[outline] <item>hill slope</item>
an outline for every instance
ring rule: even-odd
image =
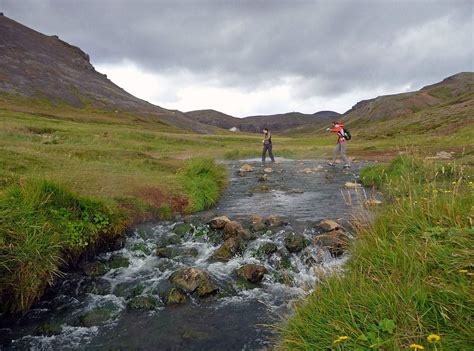
[[[0,92],[4,100],[13,100],[17,97],[41,99],[54,104],[61,104],[78,108],[92,107],[98,109],[121,112],[128,112],[154,119],[158,119],[179,128],[205,133],[213,131],[210,127],[191,120],[181,112],[168,110],[151,104],[135,97],[113,83],[104,75],[96,71],[89,60],[89,56],[80,49],[61,40],[56,36],[47,36],[31,29],[4,16],[0,16]]]
[[[269,115],[251,116],[242,118],[238,118],[213,110],[198,110],[196,111],[185,112],[188,116],[199,122],[227,129],[234,127],[238,127],[241,131],[250,132],[259,132],[266,127],[273,131],[285,131],[304,126],[311,126],[318,125],[322,123],[326,124],[329,120],[339,118],[340,114],[333,111],[322,111],[311,114],[305,114],[297,112],[292,112],[281,114]]]

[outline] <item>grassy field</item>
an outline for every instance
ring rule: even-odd
[[[261,135],[237,134],[224,131],[216,135],[200,135],[184,132],[157,120],[114,111],[101,111],[88,107],[80,110],[52,103],[41,99],[12,101],[0,96],[0,199],[2,215],[0,230],[0,291],[2,306],[9,311],[25,311],[40,294],[46,282],[51,282],[58,273],[61,262],[65,262],[130,224],[153,218],[169,218],[176,213],[197,211],[213,205],[225,186],[226,172],[213,159],[241,159],[260,156]],[[474,137],[473,128],[459,128],[443,134],[435,129],[428,134],[416,129],[407,129],[407,133],[398,133],[396,137],[382,134],[372,138],[364,128],[351,128],[354,136],[348,152],[357,159],[373,159],[386,160],[415,147],[422,156],[433,155],[439,150],[454,151],[457,159],[472,165],[474,161],[474,152],[470,141]],[[313,132],[274,136],[274,155],[292,158],[325,158],[331,155],[336,137],[328,133]],[[15,279],[31,282],[31,286],[19,285],[20,291],[9,293]],[[107,225],[92,231],[95,215],[105,218]],[[38,271],[29,270],[42,256],[49,257],[44,266],[38,265]],[[15,224],[15,218],[28,218],[24,230]],[[54,200],[56,194],[68,194],[66,203]],[[72,235],[83,239],[74,244],[68,239]],[[59,233],[65,225],[75,229],[70,232]],[[23,278],[16,276],[20,271],[25,274]],[[94,205],[84,207],[80,204],[89,203]],[[37,238],[50,238],[44,242]]]
[[[279,348],[285,350],[396,350],[413,349],[440,350],[470,350],[474,342],[472,323],[474,315],[472,288],[474,232],[473,226],[474,186],[472,168],[467,168],[456,163],[438,164],[418,158],[403,156],[395,159],[388,165],[379,165],[365,169],[360,176],[365,185],[381,187],[385,195],[385,205],[376,212],[375,222],[360,220],[356,223],[357,238],[351,249],[351,258],[342,275],[329,277],[304,301],[297,307],[294,315],[281,328],[282,337]]]

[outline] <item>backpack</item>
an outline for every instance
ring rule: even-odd
[[[343,131],[343,135],[344,139],[348,140],[347,141],[351,140],[352,137],[350,131],[346,128],[344,128]]]

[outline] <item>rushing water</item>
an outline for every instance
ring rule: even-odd
[[[5,349],[10,350],[216,350],[247,350],[262,349],[272,344],[273,332],[271,326],[290,310],[292,300],[302,297],[314,288],[322,274],[340,269],[346,255],[334,259],[327,250],[312,244],[299,253],[288,253],[283,240],[291,232],[302,234],[311,242],[317,234],[314,224],[324,218],[335,218],[346,222],[352,210],[347,202],[358,203],[358,197],[353,190],[343,190],[345,182],[357,180],[358,163],[349,171],[327,166],[322,161],[300,161],[282,160],[273,166],[266,181],[259,181],[262,171],[256,160],[247,160],[256,170],[241,176],[237,172],[243,161],[228,163],[231,177],[226,191],[212,215],[224,215],[247,224],[250,215],[268,216],[275,215],[284,219],[286,225],[264,230],[248,243],[243,253],[226,262],[212,262],[209,258],[222,242],[217,234],[209,230],[205,222],[212,214],[204,213],[185,219],[190,224],[180,236],[174,233],[183,227],[183,221],[152,223],[138,226],[129,232],[124,247],[117,251],[100,254],[95,260],[109,263],[111,258],[118,257],[126,263],[97,277],[88,277],[81,272],[71,273],[54,287],[30,312],[0,329]],[[169,276],[178,269],[189,266],[206,270],[221,290],[213,296],[202,298],[191,296],[185,305],[165,306],[162,298],[170,288]],[[241,283],[234,271],[245,263],[262,263],[268,271],[261,283],[254,285]],[[157,306],[151,310],[130,309],[130,301],[138,296],[152,297]],[[97,310],[106,312],[106,316],[90,323],[84,323],[84,315]],[[264,243],[275,243],[279,250],[269,255],[262,255],[259,249]],[[171,258],[160,258],[155,255],[156,247],[166,246],[173,251]],[[254,189],[263,185],[268,189]]]

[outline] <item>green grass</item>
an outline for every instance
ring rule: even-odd
[[[407,350],[412,343],[420,344],[428,350],[469,350],[474,342],[472,323],[473,316],[472,280],[474,271],[473,238],[473,213],[474,197],[472,177],[463,167],[438,165],[410,157],[399,157],[387,166],[375,166],[363,171],[363,179],[366,184],[375,184],[384,190],[386,203],[376,214],[376,219],[372,223],[361,220],[356,226],[357,237],[351,250],[352,258],[346,266],[343,274],[326,278],[307,299],[297,307],[294,315],[281,328],[281,340],[279,348],[289,350],[323,350],[327,349],[350,350]],[[426,336],[433,333],[440,335],[442,340],[436,344],[427,343]],[[341,336],[348,336],[349,340],[333,343]]]
[[[76,258],[88,248],[93,248],[99,241],[115,238],[123,229],[123,218],[113,209],[98,201],[76,195],[50,182],[40,181],[29,181],[25,183],[10,185],[0,195],[0,304],[3,312],[17,312],[26,311],[42,294],[47,285],[52,283],[59,274],[61,265],[71,259]]]
[[[222,165],[217,165],[213,159],[205,158],[197,158],[187,161],[184,168],[179,172],[179,176],[182,180],[185,191],[191,201],[187,209],[193,212],[206,209],[215,205],[223,190],[226,183],[227,175],[227,169]]]

